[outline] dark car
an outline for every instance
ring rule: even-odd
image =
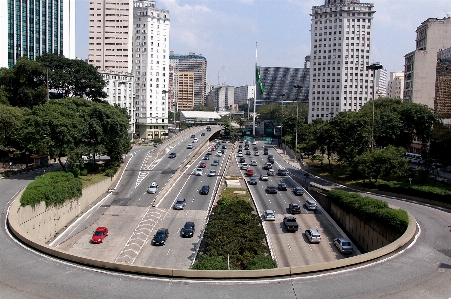
[[[98,227],[94,232],[91,238],[91,243],[97,244],[102,243],[104,238],[107,236],[108,236],[108,229],[105,227]]]
[[[186,204],[186,200],[183,198],[178,198],[173,207],[176,210],[183,210]]]
[[[186,237],[190,238],[193,237],[195,230],[195,226],[194,222],[186,222],[184,226],[181,230],[181,233],[182,237]]]
[[[226,145],[222,145],[222,149],[227,149],[227,146]]]
[[[287,191],[287,187],[286,183],[283,182],[279,182],[278,187],[279,190],[282,191]]]
[[[205,136],[205,132],[203,132],[202,131],[201,136]]]
[[[176,157],[176,153],[170,153],[168,157],[169,158],[175,158]]]
[[[244,157],[242,157],[239,159],[239,163],[245,163],[245,161],[246,161]]]
[[[214,166],[218,166],[219,164],[219,160],[214,160],[212,164],[210,165]]]
[[[268,186],[267,189],[267,193],[272,194],[277,194],[277,187],[275,186]]]
[[[267,170],[272,169],[272,164],[269,162],[267,162],[263,167],[263,169]]]
[[[300,196],[304,194],[304,190],[303,188],[298,186],[299,187],[295,187],[293,190],[294,194],[296,195],[300,195]]]
[[[165,245],[165,243],[167,239],[169,234],[168,229],[164,228],[160,228],[156,233],[153,238],[152,241],[152,245]]]
[[[257,185],[257,178],[253,177],[251,179],[250,177],[249,184],[250,185]]]
[[[205,155],[207,156],[204,156],[203,160],[209,160],[209,158],[210,160],[209,155]]]
[[[246,152],[246,155],[251,155],[251,153],[248,149]]]
[[[299,204],[294,202],[295,203],[290,203],[289,205],[289,209],[292,214],[300,214],[301,212],[301,208]]]
[[[269,163],[274,164],[275,161],[273,157],[268,157],[267,160]]]
[[[205,195],[207,195],[208,194],[210,189],[209,185],[206,185],[202,186],[202,187],[200,191],[200,194]]]
[[[281,168],[280,170],[279,168],[277,174],[280,176],[287,176],[288,174],[288,170],[284,168]]]
[[[205,162],[201,162],[199,166],[199,168],[205,168],[206,167],[206,163]]]

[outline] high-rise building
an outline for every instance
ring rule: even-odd
[[[133,22],[133,72],[135,79],[135,105],[136,133],[140,138],[147,139],[162,138],[167,135],[168,129],[168,93],[170,93],[169,86],[169,38],[170,22],[169,11],[157,8],[155,1],[141,0],[134,1]]]
[[[115,1],[89,1],[89,44],[88,63],[94,65],[100,70],[113,71],[117,73],[132,73],[132,52],[133,20],[133,0],[119,0]],[[135,42],[140,43],[140,41]]]
[[[424,104],[433,109],[434,107],[435,91],[436,75],[437,53],[440,49],[445,49],[451,47],[451,18],[447,17],[442,19],[430,18],[423,22],[416,30],[416,50],[405,55],[405,79],[404,100],[416,103]]]
[[[184,110],[191,109],[196,105],[205,105],[206,85],[206,79],[207,61],[205,57],[201,55],[197,55],[193,52],[191,52],[187,55],[174,54],[171,50],[170,57],[170,73],[171,83],[169,88],[171,97],[170,110],[173,111],[173,108],[177,102],[178,110]]]
[[[309,106],[309,123],[318,118],[327,120],[343,111],[358,111],[362,106],[373,98],[373,72],[365,69],[371,62],[371,41],[372,23],[375,12],[371,3],[362,3],[358,0],[325,0],[325,4],[320,6],[313,6],[311,17],[312,21],[311,30],[311,54]]]
[[[386,97],[387,93],[387,70],[383,68],[375,71],[375,72],[376,98],[385,97]]]
[[[51,53],[63,55],[67,58],[75,59],[75,0],[2,0],[0,3],[0,36],[4,37],[4,41],[0,47],[0,67],[12,67],[20,57],[27,56],[30,60],[34,60],[39,56],[45,53]]]
[[[401,99],[403,98],[404,90],[404,72],[390,72],[390,79],[388,83],[387,92],[387,97],[390,98],[397,99]]]
[[[212,90],[210,94],[211,96],[211,100],[214,105],[215,109],[215,111],[219,112],[223,111],[227,111],[231,110],[233,105],[235,104],[234,101],[234,92],[235,88],[233,86],[221,85],[220,86],[216,86],[213,91]]]
[[[246,85],[244,86],[236,87],[235,90],[234,99],[234,103],[239,105],[248,104],[254,99],[255,95],[255,86]]]
[[[435,93],[435,98],[434,109],[437,116],[442,119],[448,119],[446,123],[449,123],[451,118],[451,47],[446,49],[440,50],[437,54],[436,76]]]

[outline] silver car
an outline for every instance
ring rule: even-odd
[[[257,161],[253,160],[252,160],[250,164],[252,166],[257,166]]]
[[[269,178],[267,174],[263,174],[260,176],[260,180],[263,181],[268,181]]]
[[[267,221],[275,221],[275,212],[272,210],[265,210],[264,214],[266,222]]]
[[[183,198],[178,198],[173,207],[176,210],[183,210],[186,204],[186,200]]]
[[[348,254],[352,253],[353,249],[353,246],[350,240],[345,238],[335,238],[334,240],[334,244],[341,253]]]
[[[311,199],[307,200],[305,204],[307,209],[308,210],[315,210],[317,209],[317,205],[315,201]]]
[[[321,239],[321,237],[319,233],[316,229],[307,229],[305,232],[305,234],[310,243],[320,243]]]
[[[216,170],[210,170],[208,175],[209,177],[216,176]]]
[[[153,184],[147,189],[147,193],[151,194],[155,194],[157,191],[159,186],[157,184]]]
[[[203,172],[203,169],[201,168],[197,168],[195,171],[195,175],[198,176],[202,176]]]

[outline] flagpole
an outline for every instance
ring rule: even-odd
[[[253,108],[253,136],[255,136],[256,132],[255,133],[256,128],[255,127],[256,109],[257,93],[258,95],[257,89],[257,85],[258,83],[256,79],[255,81],[254,95]],[[257,72],[257,46],[258,42],[256,42],[256,54],[255,71],[253,72]]]

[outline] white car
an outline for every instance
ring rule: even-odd
[[[252,143],[253,145],[257,145],[257,141],[253,141]]]
[[[193,141],[194,142],[198,142],[200,140],[198,138],[194,138]]]
[[[208,175],[209,177],[216,176],[216,170],[210,170]]]
[[[202,176],[203,172],[203,169],[201,168],[197,168],[195,171],[195,175],[198,176]]]
[[[266,222],[267,221],[275,221],[275,212],[272,210],[265,210],[264,214]]]
[[[188,144],[187,147],[187,149],[193,149],[193,145],[192,144]]]
[[[269,178],[267,174],[263,174],[260,176],[260,180],[263,181],[268,181]]]
[[[248,165],[247,163],[242,163],[240,169],[243,170],[247,170],[249,166]]]
[[[218,151],[216,154],[216,156],[221,157],[222,156],[222,152]]]
[[[147,193],[151,194],[155,194],[157,191],[159,186],[157,184],[153,184],[147,189]]]
[[[257,166],[257,161],[253,160],[252,160],[250,164],[252,166]]]
[[[242,152],[239,152],[237,156],[238,157],[243,157],[243,156]]]

